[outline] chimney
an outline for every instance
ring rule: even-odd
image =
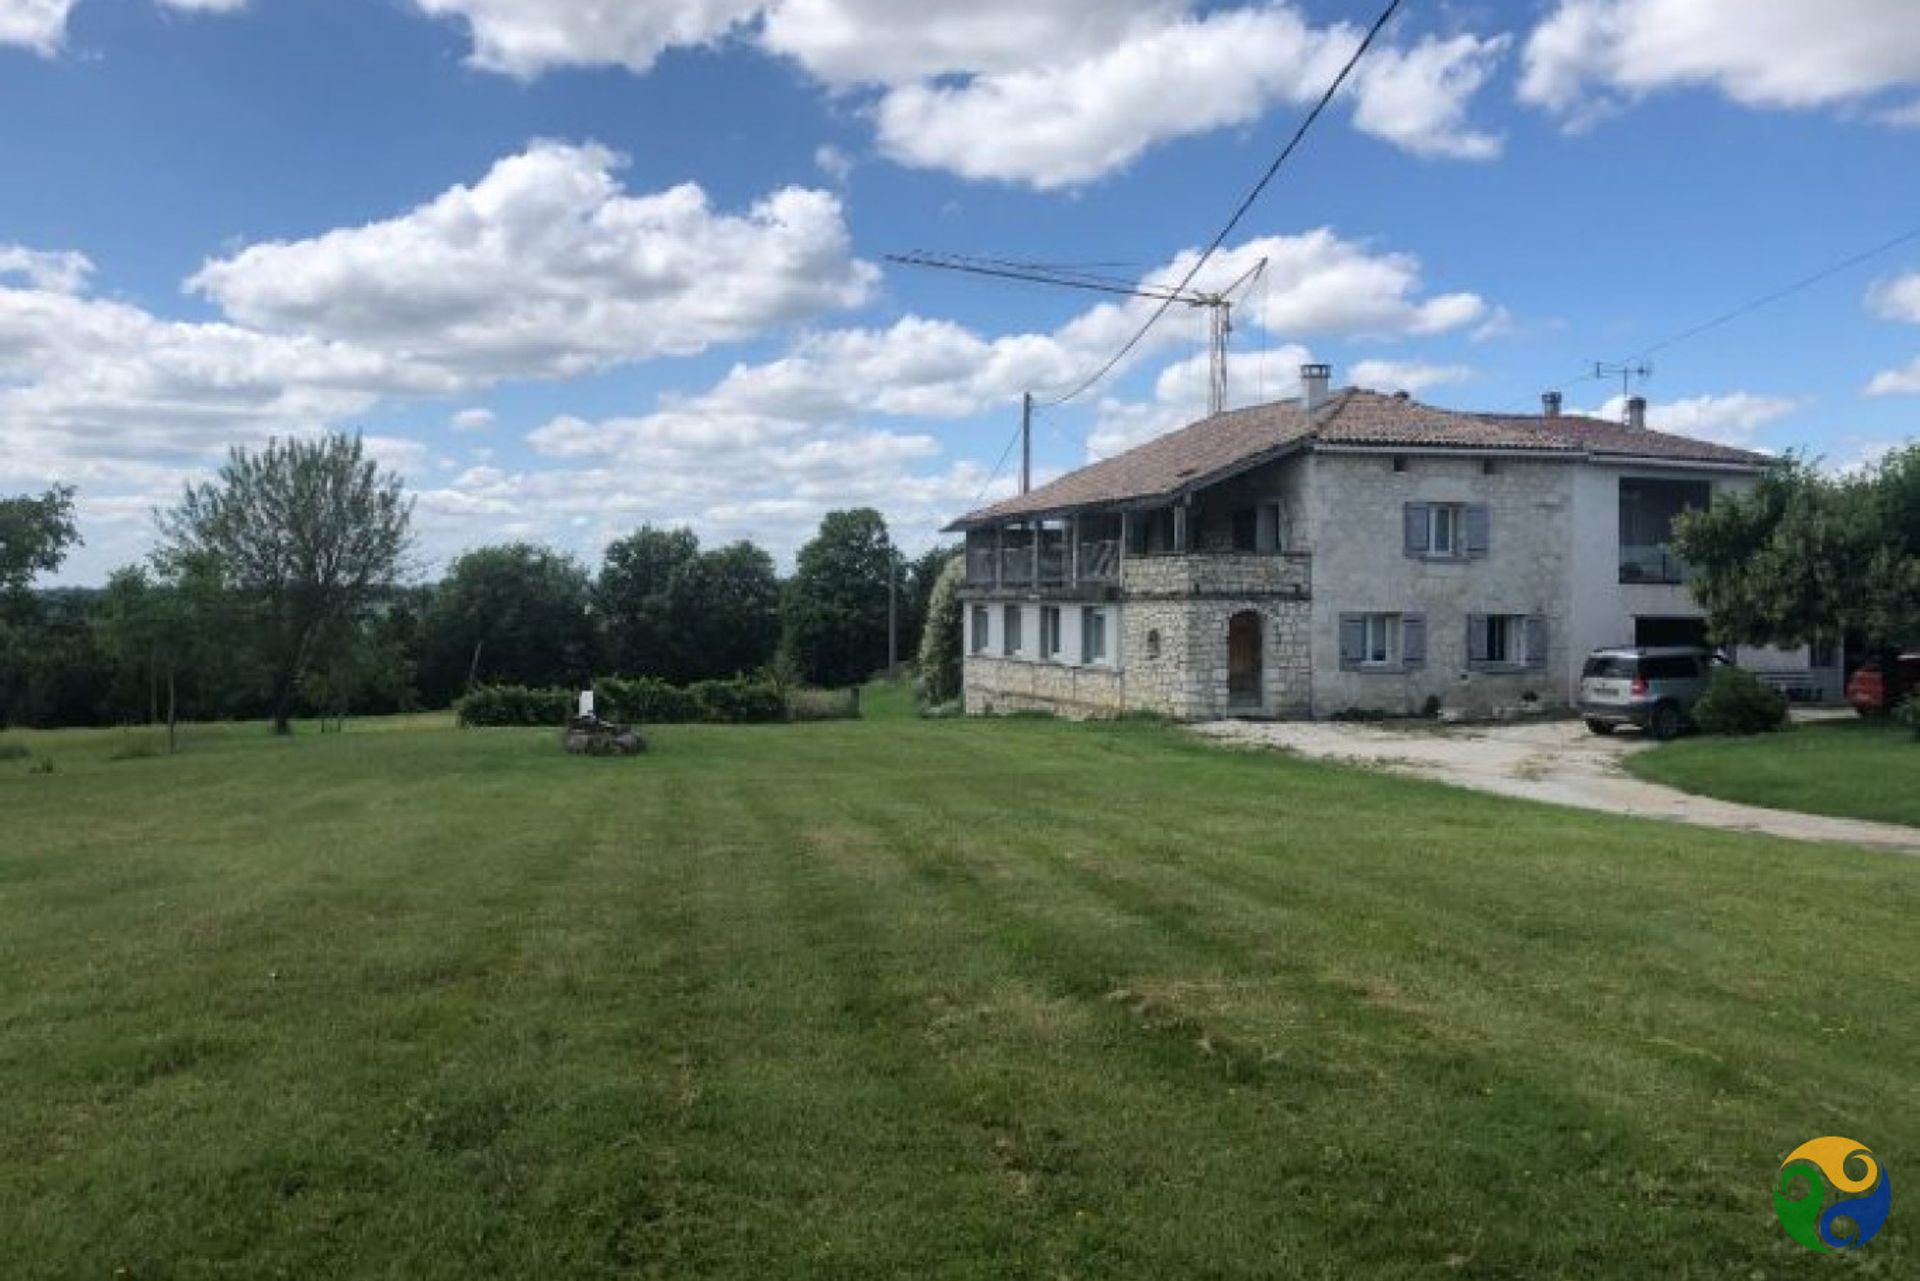
[[[1646,425],[1646,411],[1647,403],[1645,398],[1641,396],[1633,396],[1626,401],[1626,421],[1628,426],[1635,429],[1644,429]]]
[[[1303,408],[1311,414],[1327,401],[1332,366],[1325,364],[1303,364],[1300,369]]]
[[[1547,418],[1556,418],[1560,416],[1562,405],[1562,393],[1558,391],[1549,391],[1542,394],[1543,415]]]

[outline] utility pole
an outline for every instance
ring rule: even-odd
[[[897,552],[889,545],[888,552],[888,677],[890,681],[898,677],[898,617],[897,594],[898,562]]]
[[[1023,410],[1021,436],[1021,447],[1022,455],[1019,492],[1025,496],[1031,489],[1031,459],[1032,423],[1034,400],[1032,393],[1028,392],[1023,395]]]

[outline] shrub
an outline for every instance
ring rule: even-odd
[[[1910,696],[1895,708],[1891,716],[1895,722],[1908,728],[1912,733],[1916,741],[1920,741],[1920,692]]]
[[[50,758],[40,757],[32,760],[28,767],[29,774],[49,775],[55,772],[55,764]]]
[[[1788,706],[1786,696],[1745,669],[1731,666],[1722,666],[1715,669],[1708,691],[1695,706],[1692,719],[1703,732],[1721,735],[1749,735],[1774,731],[1786,724]]]
[[[520,685],[478,686],[455,702],[458,723],[467,727],[558,727],[565,724],[574,713],[577,695],[573,691],[560,688],[527,688]]]
[[[959,699],[962,694],[962,669],[964,605],[959,595],[965,584],[965,557],[955,556],[942,570],[932,589],[926,621],[918,652],[918,690],[921,701],[928,706],[936,706]]]
[[[742,677],[728,680],[714,680],[695,683],[688,690],[699,709],[701,720],[713,723],[759,723],[787,720],[787,703],[778,687],[769,682]]]
[[[0,761],[21,760],[31,757],[31,750],[24,745],[16,743],[0,743]]]
[[[691,722],[701,718],[699,703],[691,691],[652,677],[630,678],[603,678],[595,683],[596,710],[603,718],[619,722],[645,724],[674,724]]]
[[[861,715],[860,687],[856,686],[838,690],[798,689],[789,691],[786,697],[788,716],[795,721],[815,721],[841,719],[858,719]]]

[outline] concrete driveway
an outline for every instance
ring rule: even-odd
[[[1920,828],[1811,815],[1731,803],[1693,795],[1632,777],[1620,768],[1624,757],[1654,744],[1630,729],[1607,737],[1591,735],[1581,722],[1560,720],[1468,727],[1421,724],[1402,728],[1376,724],[1321,722],[1216,722],[1195,727],[1195,733],[1226,743],[1291,750],[1310,757],[1396,769],[1427,778],[1497,794],[1600,811],[1807,840],[1851,843],[1920,855]]]

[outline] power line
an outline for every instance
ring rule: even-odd
[[[1260,179],[1242,200],[1230,218],[1171,293],[1177,294],[1186,291],[1201,270],[1236,228],[1302,142],[1401,5],[1402,0],[1390,0],[1344,65]],[[1170,296],[1162,301],[1138,331],[1096,372],[1062,396],[1043,402],[1043,407],[1055,407],[1076,399],[1101,381],[1138,346],[1172,306],[1174,299]]]
[[[1872,247],[1858,252],[1800,278],[1787,285],[1758,296],[1721,314],[1662,339],[1641,350],[1628,364],[1637,364],[1658,353],[1743,317],[1910,242],[1920,239],[1920,227],[1914,227]],[[1597,373],[1590,371],[1548,390],[1563,392],[1572,386],[1597,379]],[[1530,393],[1510,403],[1521,404],[1533,398]]]
[[[1914,227],[1887,241],[1806,276],[1784,287],[1760,296],[1742,305],[1645,348],[1635,359],[1641,359],[1709,331],[1811,286],[1920,237],[1920,227]]]
[[[977,510],[988,491],[998,478],[1013,450],[1020,441],[1025,430],[1024,426],[1016,428],[994,467],[976,495],[971,507]]]

